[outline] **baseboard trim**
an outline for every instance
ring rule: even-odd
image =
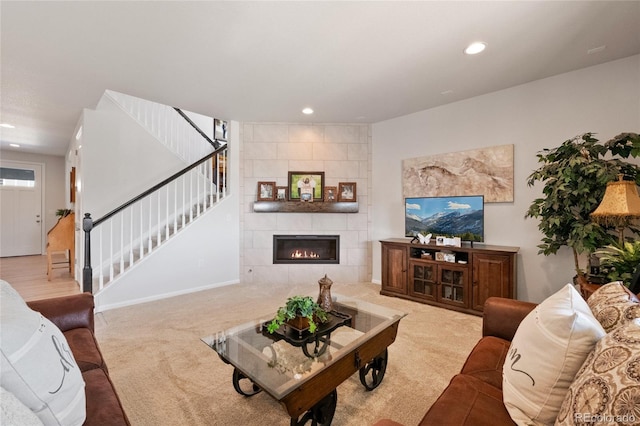
[[[189,289],[165,293],[118,303],[108,304],[103,304],[99,303],[99,300],[96,300],[95,312],[97,313],[107,311],[113,309],[146,303],[192,293],[226,286],[239,284],[240,280],[232,280]]]

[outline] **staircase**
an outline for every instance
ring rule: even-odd
[[[211,139],[192,121],[186,119],[180,110],[109,91],[108,95],[117,101],[118,105],[143,126],[161,143],[190,165],[96,220],[86,213],[83,219],[84,243],[83,291],[98,293],[147,258],[208,211],[220,203],[227,194],[227,169],[228,151],[226,143]],[[196,154],[201,156],[194,160]]]

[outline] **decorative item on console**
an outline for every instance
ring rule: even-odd
[[[436,245],[441,246],[448,246],[461,247],[461,238],[459,237],[450,238],[442,236],[437,236],[436,239]]]
[[[429,244],[431,239],[432,234],[431,233],[427,234],[419,233],[417,236],[421,244]]]
[[[443,261],[453,263],[457,262],[456,261],[456,256],[454,253],[446,251],[435,252],[435,259],[439,261]]]

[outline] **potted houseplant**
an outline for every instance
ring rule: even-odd
[[[537,155],[540,167],[528,177],[527,184],[532,187],[537,181],[543,183],[543,197],[535,199],[524,217],[540,219],[539,228],[543,234],[542,243],[538,246],[540,254],[549,255],[554,254],[563,246],[568,246],[573,252],[575,269],[578,279],[584,278],[584,272],[580,266],[579,254],[591,254],[597,249],[613,243],[615,238],[610,232],[612,228],[595,224],[589,216],[598,206],[602,199],[608,182],[613,181],[621,174],[640,184],[640,171],[637,165],[623,159],[637,156],[640,152],[640,141],[636,133],[623,133],[601,145],[592,133],[585,133],[563,142],[559,147],[552,149],[545,149]]]
[[[273,333],[285,323],[299,319],[303,320],[293,326],[298,329],[303,329],[308,327],[309,332],[314,333],[317,327],[316,321],[321,322],[327,321],[327,314],[311,296],[294,296],[287,299],[286,304],[278,309],[276,315],[272,321],[268,324],[267,329],[269,333]]]
[[[621,245],[618,243],[609,245],[594,252],[599,258],[600,264],[602,271],[610,281],[622,281],[628,288],[631,283],[633,275],[637,268],[640,267],[640,241],[626,241]]]
[[[72,211],[71,209],[59,209],[57,210],[56,211],[56,216],[58,216],[61,218],[63,218],[69,215]]]

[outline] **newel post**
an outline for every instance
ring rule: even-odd
[[[83,288],[83,292],[88,292],[93,293],[92,277],[91,254],[91,240],[90,233],[93,227],[93,221],[89,213],[85,213],[83,220],[83,230],[85,234],[84,243],[84,256],[83,279],[82,284]]]

